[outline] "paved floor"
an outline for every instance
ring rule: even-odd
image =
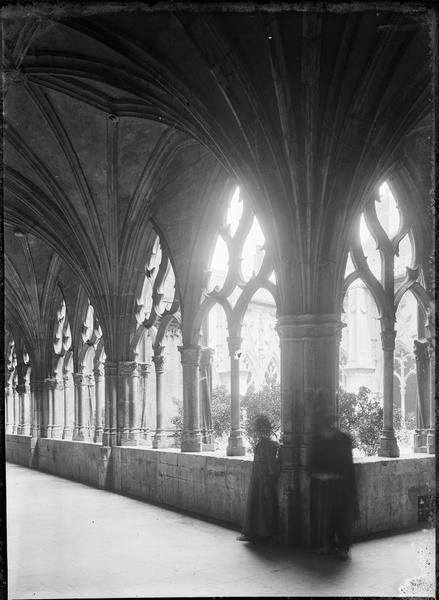
[[[139,501],[7,463],[7,519],[9,586],[9,598],[121,598],[241,596],[311,596],[315,597],[368,596],[398,596],[398,589],[406,580],[423,573],[418,551],[432,535],[421,531],[359,543],[352,548],[352,560],[344,562],[278,547],[257,549],[236,540],[237,533],[229,529]]]

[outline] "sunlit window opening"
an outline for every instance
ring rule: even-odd
[[[390,239],[398,232],[400,225],[400,215],[395,197],[393,195],[388,184],[385,181],[379,188],[379,200],[375,202],[375,208],[379,222]]]

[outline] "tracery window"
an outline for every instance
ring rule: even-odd
[[[343,375],[348,391],[357,391],[348,387],[357,387],[361,381],[383,400],[384,418],[380,454],[387,456],[399,455],[394,433],[394,404],[396,395],[404,419],[406,412],[406,378],[415,361],[413,346],[416,337],[424,338],[424,328],[430,299],[424,287],[420,252],[415,239],[413,221],[405,206],[398,202],[388,183],[384,182],[379,187],[376,195],[370,199],[358,219],[352,235],[350,251],[347,259],[344,286],[344,308],[343,319],[347,327],[343,333],[341,347],[347,360]],[[395,394],[394,381],[399,385],[399,394]],[[423,317],[418,320],[418,312]]]
[[[260,225],[248,202],[244,199],[239,187],[236,187],[222,215],[206,274],[204,294],[200,314],[202,344],[214,350],[213,363],[214,383],[226,385],[230,390],[231,400],[231,431],[227,448],[227,455],[245,454],[240,415],[240,395],[265,383],[264,373],[273,372],[273,366],[278,360],[273,362],[273,356],[279,357],[279,342],[274,329],[277,291],[272,260]]]

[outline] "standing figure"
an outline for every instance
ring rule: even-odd
[[[276,532],[277,526],[277,481],[279,474],[279,465],[278,454],[279,444],[271,438],[272,426],[267,416],[260,415],[255,418],[255,429],[258,440],[255,447],[251,477],[248,492],[245,519],[242,534],[237,539],[241,541],[268,543]]]
[[[352,451],[352,439],[350,435],[338,429],[335,423],[335,417],[332,415],[323,417],[323,429],[315,441],[311,465],[311,510],[313,545],[319,554],[332,554],[341,559],[348,559],[351,542],[353,522],[358,516],[358,509]]]

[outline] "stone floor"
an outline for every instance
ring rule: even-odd
[[[257,597],[310,596],[316,597],[371,596],[398,596],[398,588],[409,579],[421,575],[426,568],[420,553],[429,539],[433,540],[432,531],[419,531],[354,544],[351,561],[344,562],[278,547],[253,548],[248,544],[236,541],[237,532],[221,526],[136,500],[7,463],[7,531],[9,579],[9,598],[121,598],[241,596]]]

